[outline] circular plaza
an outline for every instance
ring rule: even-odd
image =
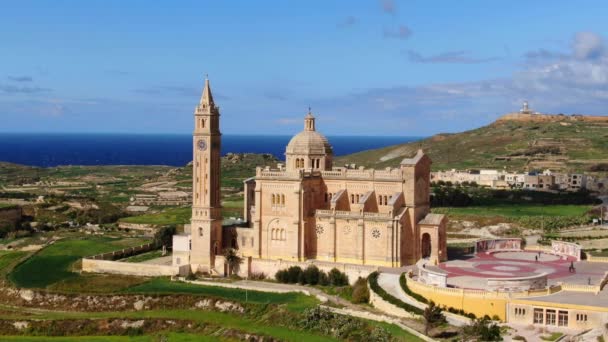
[[[476,241],[474,252],[440,263],[435,266],[423,263],[419,267],[418,278],[423,282],[444,287],[514,292],[545,289],[553,285],[564,283],[585,285],[596,283],[601,280],[607,270],[603,267],[599,267],[581,260],[581,254],[580,245],[564,242],[554,242],[551,247],[538,247],[534,250],[522,249],[521,239],[484,239]]]

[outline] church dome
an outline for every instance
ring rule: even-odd
[[[286,148],[286,154],[317,155],[333,154],[332,148],[325,136],[315,131],[308,131],[306,130],[299,133],[292,138]]]
[[[333,153],[332,148],[326,137],[315,130],[315,117],[309,112],[305,118],[304,130],[293,137],[288,144],[286,150],[286,154],[297,155],[329,155]]]

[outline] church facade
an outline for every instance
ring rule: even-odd
[[[226,248],[236,248],[239,254],[251,260],[280,260],[294,262],[314,261],[360,265],[396,267],[412,264],[424,257],[435,263],[446,259],[446,217],[430,213],[430,158],[420,150],[413,158],[404,159],[398,167],[379,170],[361,168],[335,167],[333,163],[333,150],[327,138],[317,131],[315,116],[309,111],[304,118],[304,130],[292,138],[285,150],[286,161],[275,168],[257,168],[255,176],[244,181],[244,216],[246,224],[242,226],[222,226],[219,179],[221,136],[219,129],[219,110],[214,103],[208,79],[200,102],[195,111],[195,126],[193,142],[193,202],[190,234],[174,237],[174,264],[189,262],[194,271],[211,271],[216,267],[215,258]]]

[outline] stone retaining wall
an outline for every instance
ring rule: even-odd
[[[240,276],[248,276],[254,273],[264,273],[268,278],[273,278],[277,271],[286,269],[292,266],[298,266],[305,270],[310,265],[315,265],[321,270],[327,272],[334,268],[348,275],[349,281],[353,285],[359,277],[365,278],[373,272],[378,271],[378,266],[371,266],[326,262],[314,260],[315,261],[302,262],[277,260],[259,259],[251,258],[249,263],[246,258],[240,268],[239,273]]]
[[[190,271],[190,265],[174,266],[137,263],[132,263],[116,261],[88,259],[84,258],[82,261],[82,272],[103,273],[118,274],[140,276],[187,276]]]
[[[153,243],[149,243],[138,246],[123,249],[110,252],[87,257],[87,259],[104,260],[116,260],[121,259],[126,257],[140,254],[156,249],[157,245]]]
[[[149,233],[154,233],[157,229],[158,228],[153,225],[145,224],[137,224],[131,223],[119,222],[118,224],[118,228],[123,229],[130,229],[143,231]]]

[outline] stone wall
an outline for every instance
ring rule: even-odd
[[[349,281],[352,285],[360,277],[365,278],[372,272],[378,271],[378,267],[374,266],[358,265],[317,261],[301,262],[277,260],[258,259],[252,258],[250,259],[245,259],[239,271],[239,275],[244,277],[254,273],[264,273],[268,278],[273,278],[277,271],[286,269],[292,266],[298,266],[305,270],[311,264],[316,266],[321,270],[327,272],[334,268],[348,275]],[[216,263],[216,270],[218,269],[218,265]]]
[[[82,271],[84,272],[117,274],[141,276],[187,276],[190,272],[190,265],[174,266],[137,263],[132,263],[116,261],[90,259],[84,258],[82,261]]]
[[[118,228],[123,229],[128,229],[139,230],[144,231],[148,233],[154,233],[157,229],[155,226],[147,224],[137,224],[131,223],[119,222],[118,227]]]
[[[529,277],[509,278],[487,278],[487,289],[491,291],[498,291],[519,292],[523,291],[545,289],[547,286],[547,274],[544,273],[542,274]]]
[[[421,281],[427,284],[442,287],[447,287],[447,274],[433,271],[429,270],[425,268],[418,268],[419,272],[418,276]]]
[[[116,260],[121,259],[126,257],[141,254],[155,249],[158,247],[153,243],[144,244],[139,246],[131,247],[120,250],[99,254],[87,257],[87,259],[102,260]]]
[[[597,122],[608,122],[608,117],[604,116],[578,115],[571,115],[549,114],[534,114],[514,113],[510,113],[501,117],[496,121],[512,121],[535,122],[545,122],[568,121]]]

